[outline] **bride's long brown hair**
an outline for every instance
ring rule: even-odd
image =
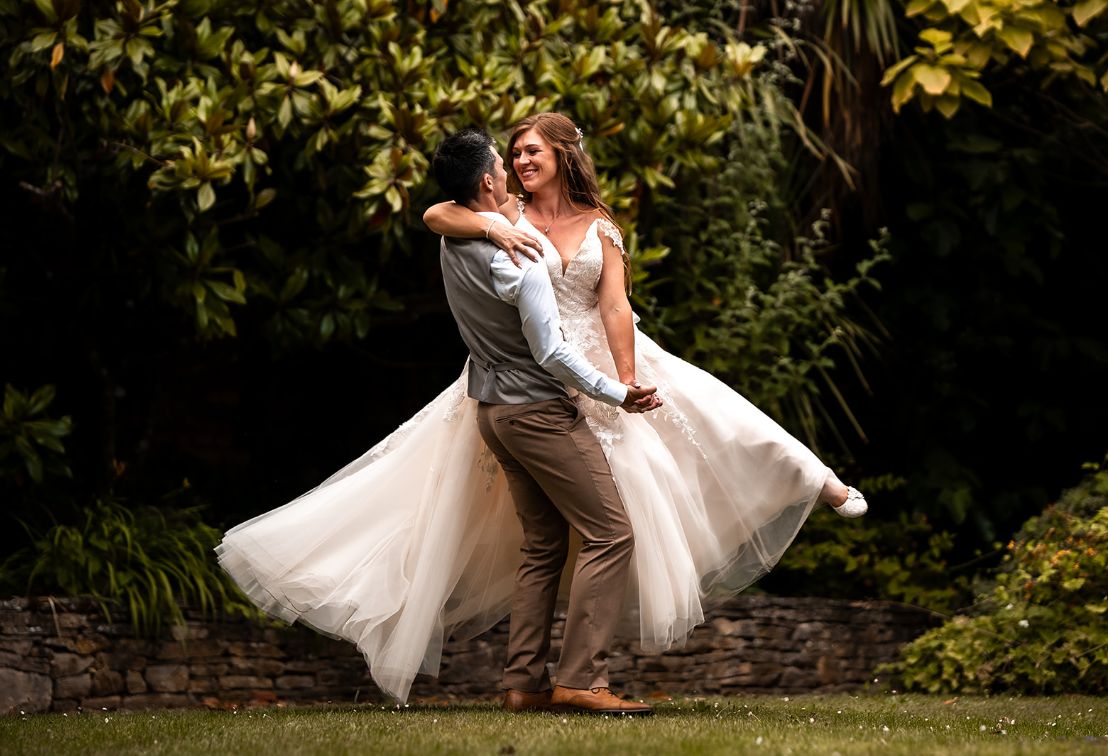
[[[508,191],[529,202],[533,199],[531,193],[524,189],[514,169],[513,151],[520,136],[533,128],[552,146],[557,158],[559,180],[562,197],[573,207],[579,210],[590,209],[597,210],[622,233],[615,221],[610,207],[602,200],[597,179],[594,163],[583,147],[581,133],[571,119],[557,112],[546,112],[524,118],[514,126],[508,141],[504,161],[506,169]],[[624,251],[623,255],[626,288],[630,294],[630,269],[628,255]]]

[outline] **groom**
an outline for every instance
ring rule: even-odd
[[[601,449],[566,386],[634,414],[661,406],[653,387],[625,386],[604,375],[563,339],[556,302],[545,263],[522,259],[520,268],[486,239],[442,238],[441,263],[448,302],[469,352],[468,395],[478,400],[478,431],[503,468],[524,532],[521,560],[512,601],[503,708],[514,711],[557,709],[616,714],[650,714],[650,706],[621,700],[608,689],[607,655],[627,585],[633,540],[630,524]],[[490,224],[507,221],[497,210],[507,199],[505,169],[487,133],[467,128],[445,139],[436,152],[432,163],[437,182],[454,201],[488,217]],[[552,691],[546,663],[559,580],[567,556],[570,526],[579,532],[583,545],[576,562],[555,686]]]

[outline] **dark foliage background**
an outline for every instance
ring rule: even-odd
[[[192,525],[225,527],[296,497],[393,430],[456,377],[465,358],[437,280],[437,243],[417,219],[438,196],[425,162],[444,133],[473,122],[498,132],[531,110],[562,109],[581,124],[633,253],[641,324],[671,349],[714,371],[776,417],[870,495],[874,511],[857,534],[815,521],[764,586],[768,590],[891,597],[951,607],[963,599],[968,578],[1022,522],[1079,477],[1081,463],[1104,456],[1108,359],[1101,291],[1108,278],[1103,209],[1108,190],[1108,110],[1100,82],[1063,75],[1007,51],[977,67],[992,107],[966,100],[948,120],[923,88],[894,115],[879,73],[908,54],[921,29],[944,27],[961,35],[958,19],[906,16],[896,1],[848,8],[830,2],[786,10],[769,3],[546,3],[333,1],[314,3],[0,1],[0,381],[9,386],[0,431],[0,463],[6,588],[26,590],[26,557],[97,504],[189,511]],[[1093,62],[1106,37],[1096,18],[1082,30]],[[840,569],[853,550],[866,566]]]

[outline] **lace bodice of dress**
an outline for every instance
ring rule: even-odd
[[[604,261],[602,234],[621,252],[625,252],[619,229],[605,218],[598,218],[590,225],[580,246],[563,270],[563,261],[558,251],[545,235],[527,219],[525,204],[520,200],[518,204],[520,215],[517,224],[540,239],[558,305],[564,338],[598,368],[613,378],[618,378],[598,306],[599,296],[597,290]],[[665,403],[661,409],[641,416],[649,422],[667,422],[678,426],[693,445],[699,448],[687,416],[672,399],[669,388],[636,346],[636,365],[638,377],[643,383],[656,386]],[[599,440],[606,455],[610,455],[613,447],[622,437],[624,416],[618,408],[580,394],[577,402],[590,427]],[[636,341],[643,336],[636,330]]]
[[[523,202],[519,201],[520,218],[518,223],[523,224],[540,239],[544,248],[544,256],[555,293],[567,340],[585,351],[601,346],[608,348],[597,308],[598,298],[597,288],[603,266],[603,248],[600,235],[604,233],[622,253],[623,249],[622,238],[616,226],[604,218],[597,218],[588,228],[579,248],[563,269],[563,262],[556,248],[527,218]],[[578,343],[575,337],[579,327],[595,332],[599,328],[600,341],[589,338],[589,334],[581,334],[585,341]]]

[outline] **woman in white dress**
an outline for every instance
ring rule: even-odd
[[[682,642],[703,617],[704,600],[743,589],[775,565],[815,505],[823,501],[848,518],[865,513],[865,500],[845,485],[809,450],[727,385],[663,350],[635,328],[626,290],[627,260],[619,231],[598,192],[594,169],[571,120],[547,112],[524,120],[514,128],[508,144],[509,190],[519,193],[501,208],[505,221],[493,222],[451,202],[434,206],[424,216],[432,231],[459,237],[486,237],[511,252],[527,245],[540,249],[551,274],[566,338],[596,366],[622,382],[655,385],[665,405],[652,413],[629,415],[580,395],[577,400],[605,453],[635,533],[634,563],[625,604],[626,631],[637,634],[645,650],[662,651]],[[252,600],[271,615],[356,643],[380,688],[404,701],[416,672],[437,673],[444,639],[476,635],[508,614],[522,535],[502,472],[477,434],[476,401],[465,396],[465,371],[458,380],[404,425],[357,460],[293,502],[231,529],[217,549],[220,562]]]

